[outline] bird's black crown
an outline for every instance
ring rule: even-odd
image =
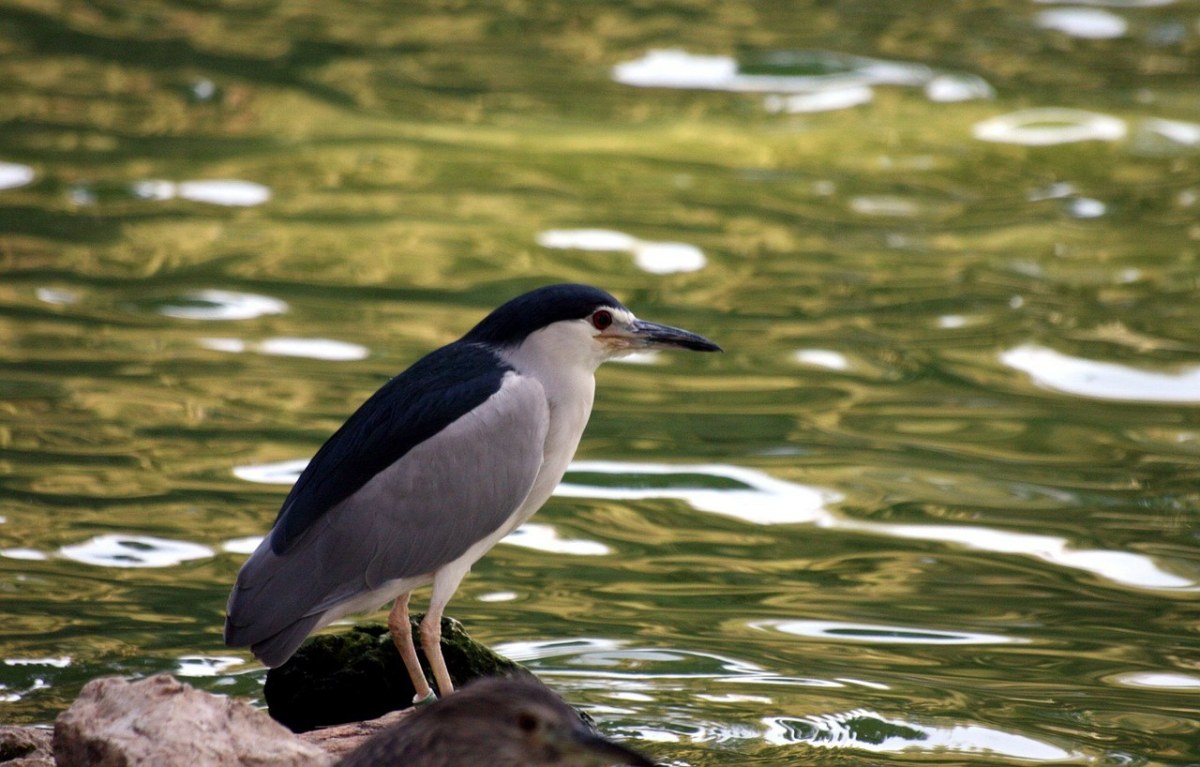
[[[462,341],[502,346],[518,345],[530,334],[555,322],[585,318],[600,307],[624,308],[620,302],[607,292],[594,287],[578,284],[560,284],[539,288],[516,297],[494,310],[463,337]]]

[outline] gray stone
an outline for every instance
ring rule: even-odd
[[[4,725],[0,727],[0,764],[4,767],[55,767],[51,744],[51,730],[42,728]]]
[[[264,713],[245,702],[199,691],[164,674],[133,682],[114,677],[97,679],[87,683],[72,706],[57,718],[53,735],[54,754],[59,767],[325,767],[332,758],[321,749],[300,740]]]

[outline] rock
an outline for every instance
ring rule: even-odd
[[[56,721],[53,738],[54,754],[58,767],[252,767],[325,767],[332,758],[317,747],[304,742],[246,702],[199,691],[164,674],[133,682],[114,677],[96,679],[86,684],[75,702]]]
[[[0,763],[5,767],[55,767],[51,741],[51,730],[29,727],[1,725],[0,730]]]
[[[306,742],[319,747],[331,755],[339,757],[350,753],[373,735],[398,723],[416,710],[411,707],[401,711],[394,711],[376,719],[315,729],[296,736]]]
[[[268,672],[264,692],[270,715],[295,732],[304,732],[320,726],[374,719],[388,712],[410,708],[414,693],[410,679],[385,625],[366,625],[342,634],[318,635],[308,640],[288,662]],[[522,667],[472,640],[458,621],[445,617],[442,622],[442,651],[453,682],[457,688],[478,677],[530,673]],[[421,615],[411,619],[416,633]],[[418,649],[424,667],[429,668],[422,652]]]

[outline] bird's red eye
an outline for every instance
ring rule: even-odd
[[[610,311],[604,310],[598,310],[591,317],[591,321],[594,327],[602,331],[610,326],[613,321],[613,317]]]

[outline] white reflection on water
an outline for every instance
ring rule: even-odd
[[[859,642],[876,644],[935,645],[958,645],[1026,643],[1027,640],[999,635],[970,632],[944,631],[936,629],[809,620],[772,620],[750,623],[751,627],[761,629],[773,629],[784,633],[806,637],[848,642]]]
[[[233,472],[234,476],[245,481],[260,484],[272,484],[289,485],[294,484],[308,463],[308,459],[294,459],[286,461],[264,464],[260,464],[234,467]]]
[[[1128,22],[1122,17],[1111,12],[1095,8],[1058,8],[1038,13],[1035,22],[1042,28],[1058,31],[1073,37],[1085,39],[1109,39],[1121,37],[1128,31]]]
[[[250,342],[236,338],[207,338],[199,340],[201,345],[211,350],[233,353],[255,352],[273,356],[288,356],[333,361],[353,361],[365,359],[369,354],[368,349],[360,345],[328,339],[313,338],[276,337],[257,342]]]
[[[80,295],[78,292],[68,289],[49,287],[40,287],[35,290],[35,295],[38,300],[51,305],[58,305],[62,306],[76,304],[80,301]]]
[[[245,663],[245,659],[232,656],[204,656],[197,655],[180,657],[175,674],[182,677],[199,678],[214,677],[222,674]]]
[[[270,200],[272,191],[267,187],[253,182],[234,179],[213,179],[177,182],[162,180],[147,180],[134,183],[131,188],[133,195],[146,200],[163,201],[178,198],[197,202],[234,207],[247,207],[260,205]]]
[[[959,73],[938,73],[922,64],[876,59],[830,51],[812,50],[785,51],[766,55],[754,63],[755,71],[747,71],[732,57],[720,55],[699,55],[680,50],[652,50],[640,58],[617,65],[612,72],[614,81],[631,86],[775,94],[765,99],[764,106],[769,112],[808,113],[850,108],[872,101],[874,85],[925,86],[925,96],[934,102],[954,102],[994,98],[994,89],[979,76]]]
[[[1200,147],[1200,124],[1195,123],[1155,118],[1145,118],[1137,123],[1133,142],[1135,149],[1144,153],[1169,153],[1173,150],[1194,150]]]
[[[983,99],[991,99],[995,97],[995,91],[991,85],[977,75],[948,73],[936,76],[925,85],[925,95],[930,101],[942,103],[958,102]]]
[[[1186,367],[1173,372],[1138,369],[1116,363],[1099,361],[1065,355],[1049,348],[1032,345],[1023,345],[1000,353],[999,358],[1003,364],[1026,373],[1040,386],[1065,393],[1107,400],[1176,403],[1200,403],[1200,365]]]
[[[887,718],[866,708],[839,713],[798,717],[770,717],[763,720],[767,727],[764,740],[775,745],[803,744],[825,748],[852,748],[878,753],[922,752],[988,754],[1023,760],[1042,761],[1086,761],[1083,755],[1025,736],[978,725],[956,725],[941,727]]]
[[[264,536],[249,536],[226,541],[221,546],[221,550],[229,553],[250,555],[255,551],[262,541]]]
[[[592,251],[630,252],[633,256],[635,265],[644,271],[657,274],[697,271],[705,266],[708,260],[697,246],[685,243],[644,241],[619,231],[602,229],[563,229],[545,231],[538,234],[536,240],[540,246],[555,249],[574,249]]]
[[[817,74],[775,74],[743,73],[735,59],[729,56],[692,54],[682,50],[652,50],[641,58],[615,66],[612,73],[615,82],[633,86],[766,93],[802,93],[857,84],[922,85],[934,75],[925,65],[882,60],[824,51],[798,51],[785,53],[778,66],[781,71],[806,62]]]
[[[10,559],[32,561],[44,561],[49,557],[43,552],[34,549],[24,548],[9,548],[0,550],[0,556]]]
[[[210,548],[190,542],[164,539],[150,536],[108,534],[95,537],[80,544],[65,546],[60,549],[60,554],[66,558],[91,565],[125,568],[153,568],[174,566],[186,561],[210,557],[215,554]]]
[[[1125,137],[1128,128],[1123,120],[1107,115],[1076,109],[1047,107],[1023,110],[991,118],[978,123],[973,128],[973,134],[977,139],[990,142],[1032,146],[1046,146],[1094,140],[1101,141],[1118,141]]]
[[[847,371],[851,367],[849,357],[837,351],[820,349],[804,349],[796,352],[794,356],[795,360],[801,364],[840,371]]]
[[[756,524],[789,524],[806,523],[828,526],[835,524],[833,515],[824,508],[826,504],[842,500],[842,496],[832,491],[816,489],[776,479],[762,472],[735,466],[718,464],[660,464],[599,461],[580,461],[572,464],[565,479],[555,493],[561,497],[599,498],[621,500],[636,500],[663,498],[682,500],[698,510],[725,515]],[[604,485],[586,485],[571,480],[572,474],[579,473],[606,474],[634,478],[640,476],[681,476],[681,484],[669,487],[627,487]],[[685,485],[685,475],[716,477],[732,480],[743,486],[736,488],[705,488]]]
[[[603,556],[611,553],[611,549],[602,543],[583,539],[563,539],[554,528],[548,525],[533,523],[526,523],[500,541],[500,542],[527,548],[552,553],[582,556]]]
[[[1192,693],[1200,691],[1200,677],[1174,672],[1129,672],[1112,676],[1107,680],[1123,686],[1164,690],[1173,690]]]
[[[159,308],[160,313],[169,317],[183,319],[213,321],[246,320],[271,315],[287,313],[288,306],[284,301],[272,297],[256,294],[214,289],[206,289],[187,293],[182,298],[183,303],[165,305]]]
[[[1074,5],[1125,8],[1145,8],[1172,5],[1179,0],[1033,0],[1040,4],[1053,4],[1068,3]]]
[[[799,114],[840,110],[872,102],[874,95],[873,89],[865,85],[857,84],[843,87],[825,88],[813,92],[784,96],[774,95],[766,97],[764,104],[767,111],[774,113]]]
[[[1164,570],[1150,557],[1129,552],[1074,548],[1064,537],[999,530],[981,526],[885,523],[844,518],[824,506],[842,500],[839,494],[780,480],[753,469],[719,464],[684,465],[587,461],[574,463],[556,494],[565,497],[576,497],[638,500],[653,498],[680,499],[699,511],[715,513],[757,524],[807,524],[877,536],[943,542],[986,552],[1030,556],[1055,565],[1088,572],[1122,585],[1145,589],[1200,590],[1200,583]],[[570,480],[573,472],[620,475],[633,478],[642,475],[681,475],[681,485],[655,488],[636,488],[578,484]],[[744,486],[734,489],[689,487],[685,484],[687,475],[704,475],[732,480]]]
[[[4,664],[11,667],[24,666],[44,666],[56,668],[66,668],[70,666],[73,660],[68,656],[60,656],[58,657],[28,658],[10,658],[4,660]]]
[[[36,175],[32,167],[21,164],[0,162],[0,190],[17,188],[31,183]]]

